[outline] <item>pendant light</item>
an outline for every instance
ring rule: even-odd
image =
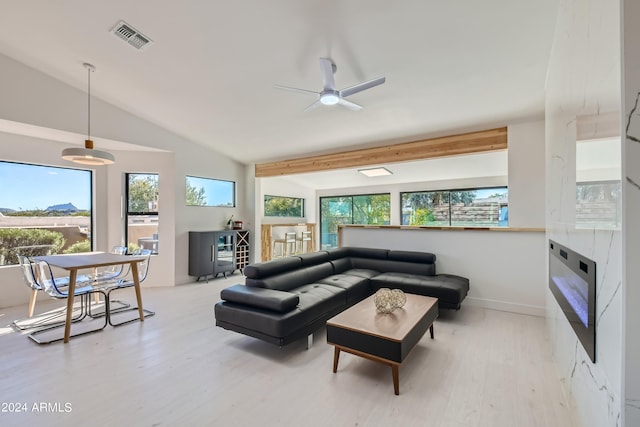
[[[110,153],[103,151],[94,149],[94,145],[90,135],[91,123],[91,94],[90,89],[91,85],[90,80],[91,73],[95,71],[96,67],[88,63],[84,63],[83,66],[88,70],[88,130],[84,148],[77,147],[67,148],[62,151],[62,158],[76,163],[93,166],[113,164],[115,160],[114,156]]]

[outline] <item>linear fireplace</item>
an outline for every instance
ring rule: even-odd
[[[595,321],[596,263],[572,250],[549,239],[549,287],[561,308],[591,360],[595,363],[595,354],[596,334]]]

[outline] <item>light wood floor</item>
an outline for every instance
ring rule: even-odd
[[[72,339],[69,344],[36,345],[24,335],[3,326],[26,314],[26,305],[0,311],[0,410],[10,410],[9,404],[27,404],[27,413],[0,412],[0,426],[331,426],[489,426],[493,427],[536,426],[562,427],[575,425],[552,362],[543,319],[463,305],[460,311],[443,311],[435,324],[435,341],[426,334],[400,368],[400,396],[394,396],[390,367],[348,354],[341,354],[338,373],[332,374],[333,347],[327,345],[324,330],[316,332],[313,347],[306,351],[306,339],[281,348],[216,327],[213,310],[221,288],[243,281],[239,274],[230,278],[170,288],[144,288],[144,304],[158,313],[147,320]],[[122,299],[136,301],[129,289],[116,296]],[[33,410],[43,402],[43,413]],[[47,305],[38,303],[36,312]]]

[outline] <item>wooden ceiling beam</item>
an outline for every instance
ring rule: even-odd
[[[377,165],[425,159],[502,150],[507,149],[507,127],[422,140],[398,144],[348,151],[337,153],[259,164],[255,164],[255,177],[269,177],[356,167]]]

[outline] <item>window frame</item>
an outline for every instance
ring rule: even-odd
[[[236,181],[219,179],[215,178],[204,177],[192,175],[185,175],[185,205],[189,207],[212,207],[229,208],[233,208],[237,207],[237,185]],[[192,204],[187,204],[186,191],[189,178],[193,178],[198,179],[232,184],[232,198],[231,205],[213,205],[206,204],[202,205]]]
[[[95,245],[95,235],[94,231],[95,225],[95,211],[94,188],[94,170],[86,168],[81,168],[55,165],[51,165],[18,161],[0,159],[0,164],[4,164],[19,165],[27,167],[76,171],[80,173],[86,174],[88,181],[88,197],[89,207],[85,210],[89,212],[88,221],[88,231],[86,235],[90,244],[89,249],[94,251]],[[37,225],[26,227],[27,228],[34,229],[46,229],[47,226]],[[25,228],[25,227],[5,227],[8,229]],[[2,264],[0,266],[9,265],[17,265],[15,264]],[[36,253],[28,255],[40,255]],[[26,209],[30,211],[34,209]]]
[[[508,201],[508,185],[501,186],[488,186],[478,187],[458,188],[429,190],[407,191],[402,191],[399,193],[400,213],[400,226],[413,226],[410,224],[404,224],[403,210],[404,208],[404,194],[427,193],[448,193],[448,225],[437,224],[431,225],[427,224],[421,225],[414,225],[417,227],[446,227],[485,228],[489,226],[485,224],[473,225],[466,224],[464,225],[452,225],[452,221],[453,211],[451,201],[451,193],[470,191],[475,191],[495,189],[505,189],[507,196],[507,213],[509,204]],[[498,225],[490,225],[490,227],[506,228],[509,227],[507,214],[507,221],[506,225],[499,225],[500,219],[498,219]],[[499,212],[501,210],[499,206]]]
[[[306,218],[305,206],[306,207],[305,199],[300,197],[282,196],[271,195],[265,194],[263,197],[263,213],[264,217],[277,218]],[[288,215],[269,215],[268,216],[266,206],[268,196],[270,198],[288,199],[296,201],[299,201],[300,205],[300,211],[301,215],[297,216],[297,215],[292,216]]]
[[[158,218],[156,222],[158,229],[158,242],[159,240],[159,207],[154,211],[147,212],[129,211],[130,176],[134,175],[139,176],[157,176],[158,186],[156,196],[156,200],[158,199],[160,175],[159,173],[135,172],[125,172],[125,195],[124,218],[124,238],[125,244],[128,248],[130,243],[129,240],[129,221],[130,217],[143,217],[154,216]],[[159,244],[156,244],[152,254],[155,255],[159,254],[158,249]]]

